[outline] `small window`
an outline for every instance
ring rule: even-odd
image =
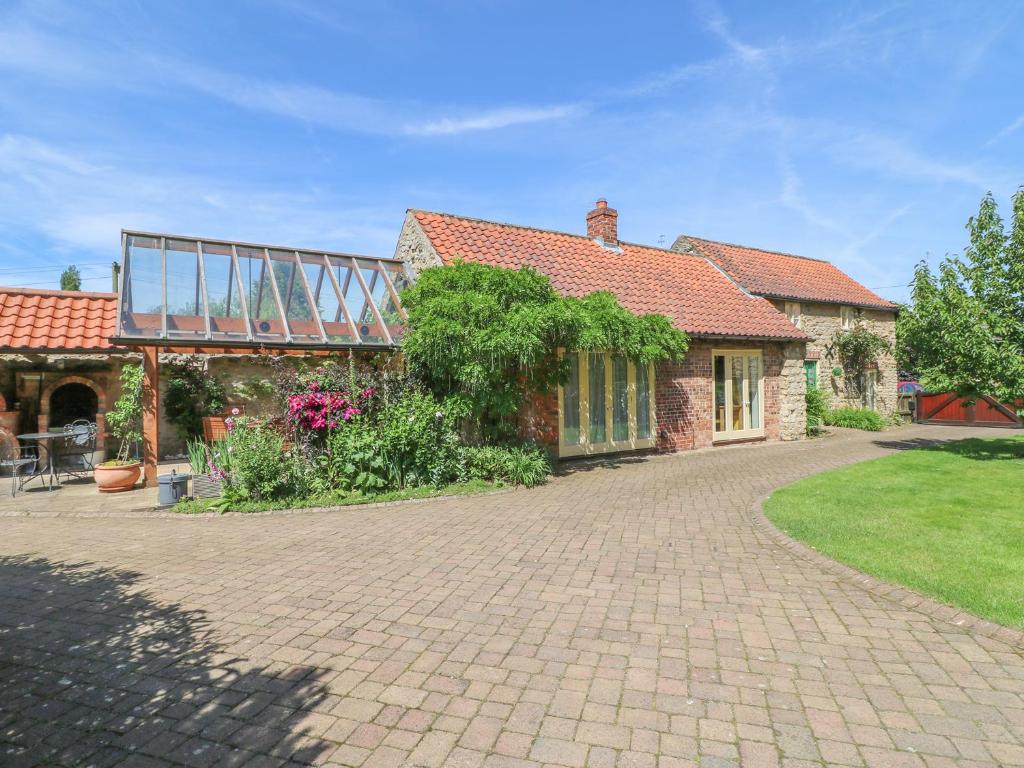
[[[801,305],[797,302],[785,302],[785,313],[787,318],[792,324],[798,328],[801,328]]]
[[[818,361],[814,360],[804,360],[805,379],[807,390],[809,390],[817,387]]]
[[[853,329],[855,322],[855,311],[854,307],[848,306],[843,306],[840,308],[841,324],[842,330],[849,330]]]

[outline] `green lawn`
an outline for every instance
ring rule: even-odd
[[[970,439],[939,447],[915,449],[811,477],[779,490],[765,503],[765,513],[781,530],[832,558],[884,580],[903,585],[974,614],[1011,627],[1024,628],[1024,438]]]

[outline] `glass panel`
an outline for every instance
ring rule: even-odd
[[[716,355],[713,362],[714,374],[714,432],[724,432],[726,428],[726,402],[725,391],[726,387],[725,370],[725,360],[724,356]]]
[[[744,429],[743,423],[744,363],[744,356],[730,355],[732,380],[731,397],[731,430],[739,431]]]
[[[637,439],[649,439],[651,435],[650,402],[650,391],[647,366],[637,364],[636,369]]]
[[[311,292],[314,298],[314,303],[330,343],[352,343],[354,339],[347,318],[325,264],[323,256],[312,254],[301,254],[303,269]]]
[[[293,252],[270,250],[269,254],[278,290],[284,303],[285,313],[294,343],[316,343],[322,340],[303,282],[299,273]]]
[[[243,316],[237,281],[231,261],[231,249],[229,245],[203,243],[204,270],[206,279],[208,307],[212,338],[219,340],[246,341],[248,337],[246,330],[247,321]]]
[[[569,372],[567,380],[563,387],[563,432],[562,439],[564,445],[578,445],[580,441],[580,408],[579,353],[567,354]]]
[[[122,304],[121,333],[126,336],[157,338],[162,336],[162,271],[160,238],[133,236],[127,237],[127,252]]]
[[[237,252],[243,288],[247,300],[249,316],[252,322],[255,340],[262,341],[285,342],[285,335],[283,326],[266,269],[263,250],[258,248],[238,247]]]
[[[605,355],[601,353],[588,353],[588,369],[589,439],[590,444],[600,444],[607,442],[606,425],[605,377]]]
[[[403,322],[401,314],[389,291],[383,306],[378,305],[382,316],[392,337],[396,341],[400,339],[403,333]],[[390,280],[396,292],[400,294],[410,283],[402,264],[398,262],[380,262],[381,267]]]
[[[626,358],[620,355],[615,355],[612,359],[612,394],[613,398],[612,417],[612,437],[614,442],[623,442],[628,440],[629,436],[628,370],[628,364]]]
[[[385,338],[377,322],[366,296],[348,260],[331,260],[337,264],[336,274],[343,292],[344,300],[358,329],[362,341],[366,343],[385,343]]]
[[[359,259],[357,263],[364,281],[373,298],[373,302],[390,332],[394,331],[400,334],[402,321],[396,305],[388,288],[382,271],[369,263]],[[371,311],[368,320],[373,327],[373,334],[384,336],[377,325],[376,318]]]
[[[198,246],[195,241],[166,239],[167,302],[167,322],[168,338],[205,338],[205,315],[199,277]]]
[[[750,429],[760,429],[760,404],[759,395],[760,367],[760,357],[756,355],[752,355],[748,357],[748,420]]]

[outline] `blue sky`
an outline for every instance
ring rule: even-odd
[[[964,223],[988,189],[1004,204],[1024,178],[1024,101],[1020,100],[1024,8],[1015,1],[985,3],[541,2],[315,2],[311,0],[252,0],[248,2],[0,2],[0,284],[54,286],[65,263],[82,264],[86,288],[107,289],[122,227],[391,255],[406,208],[417,207],[582,233],[585,213],[601,195],[619,210],[620,238],[654,245],[683,233],[831,259],[868,286],[899,300],[916,261],[959,251],[965,243]]]

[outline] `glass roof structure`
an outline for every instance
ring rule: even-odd
[[[160,234],[123,231],[122,236],[122,263],[116,341],[129,344],[161,343],[188,346],[336,348],[393,347],[400,341],[405,314],[398,293],[411,282],[411,274],[401,260]]]

